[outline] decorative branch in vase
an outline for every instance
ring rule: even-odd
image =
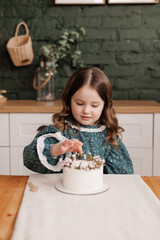
[[[54,75],[57,73],[60,62],[60,60],[70,61],[69,63],[72,67],[79,68],[83,67],[84,63],[82,59],[82,53],[78,46],[81,41],[82,41],[84,36],[85,36],[85,30],[82,26],[76,30],[66,29],[62,34],[59,40],[52,44],[46,44],[42,45],[40,49],[39,49],[40,65],[36,70],[33,82],[33,88],[38,91],[37,92],[37,100],[42,101],[50,101],[55,99],[55,84]],[[61,64],[63,64],[62,61]]]
[[[52,69],[54,73],[57,73],[57,70],[59,66],[59,61],[62,59],[70,59],[72,67],[79,68],[83,67],[84,63],[82,59],[82,53],[78,46],[79,43],[82,42],[83,38],[84,37],[86,33],[84,28],[80,27],[78,30],[65,29],[59,40],[55,43],[42,45],[40,49],[39,48],[39,53],[40,59],[44,59],[43,60],[51,63]]]

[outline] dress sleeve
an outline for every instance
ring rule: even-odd
[[[60,172],[62,168],[60,163],[59,162],[59,158],[62,156],[54,157],[51,155],[50,150],[51,145],[52,145],[59,142],[63,142],[67,139],[53,126],[55,125],[50,125],[37,134],[33,141],[32,140],[31,144],[25,147],[23,153],[24,165],[31,170],[40,173],[49,173]]]
[[[128,152],[125,146],[122,141],[118,138],[117,137],[118,147],[119,148],[115,148],[111,143],[107,142],[107,156],[105,160],[104,173],[107,174],[134,174],[132,162]]]

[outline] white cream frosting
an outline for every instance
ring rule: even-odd
[[[92,169],[90,170],[70,168],[71,167],[64,167],[63,170],[63,184],[64,188],[65,188],[72,191],[81,191],[85,192],[90,191],[95,191],[101,189],[103,185],[103,163],[102,166],[99,168]],[[81,160],[78,160],[83,162],[84,165],[85,161]]]

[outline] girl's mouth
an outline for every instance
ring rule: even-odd
[[[81,116],[82,119],[88,121],[86,120],[90,120],[90,117],[86,116]]]

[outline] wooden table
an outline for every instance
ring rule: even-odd
[[[28,176],[9,176],[1,175],[0,178],[0,240],[9,240],[11,237],[19,208],[21,203],[25,188],[28,178]],[[153,177],[141,177],[144,181],[152,190],[158,198],[160,201],[160,176],[155,176]]]

